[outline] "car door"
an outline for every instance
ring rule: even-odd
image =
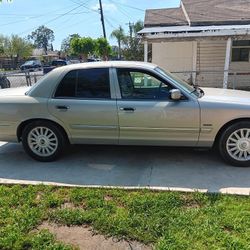
[[[119,140],[119,144],[142,144],[149,145],[194,146],[198,142],[200,122],[200,111],[198,101],[183,95],[181,100],[175,101],[171,100],[170,95],[170,90],[176,88],[170,83],[149,71],[135,68],[116,68],[117,80],[120,90],[120,94],[121,98],[117,100],[117,108],[118,112],[120,133]]]
[[[118,143],[118,122],[116,104],[116,100],[113,96],[110,85],[109,68],[89,68],[87,69],[83,69],[73,70],[67,73],[59,84],[53,97],[49,101],[48,105],[50,113],[65,124],[71,134],[72,143],[91,143],[114,144]]]

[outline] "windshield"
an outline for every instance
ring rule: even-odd
[[[195,94],[197,96],[199,96],[199,94],[195,87],[190,85],[186,82],[175,75],[169,72],[164,70],[159,67],[158,68],[157,66],[155,70],[162,75],[173,80],[174,81],[178,84],[181,85],[182,88],[190,93]]]
[[[27,65],[31,65],[35,62],[33,61],[28,61],[23,64]]]

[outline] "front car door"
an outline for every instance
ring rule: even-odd
[[[59,84],[54,94],[53,98],[51,98],[48,104],[50,113],[58,119],[62,121],[68,129],[71,135],[71,139],[73,143],[79,143],[118,144],[118,122],[116,104],[116,100],[110,84],[110,77],[109,68],[86,68],[84,69],[71,70],[67,73]]]
[[[177,87],[172,84],[153,72],[142,69],[132,68],[116,68],[117,84],[120,91],[120,98],[117,102],[117,108],[118,112],[120,133],[119,142],[121,144],[167,145],[172,146],[194,146],[197,144],[200,130],[200,108],[197,99],[188,97],[184,93],[181,100],[175,101],[171,100],[170,95],[170,90]]]

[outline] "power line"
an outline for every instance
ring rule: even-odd
[[[18,23],[22,22],[26,22],[32,19],[35,19],[40,18],[45,16],[49,16],[47,15],[41,15],[39,16],[35,16],[37,17],[31,16],[33,17],[28,17],[28,18],[24,20],[20,20],[7,23],[3,24],[1,24],[1,26],[5,26]],[[79,15],[84,13],[85,14],[90,13],[90,11],[81,11],[83,12],[69,13],[67,15],[75,16],[73,15]],[[53,15],[56,16],[62,16],[62,14],[56,14],[58,15]]]
[[[83,4],[76,6],[78,7],[75,7],[72,9],[52,19],[41,25],[45,25],[54,21],[72,12],[77,9],[78,9],[84,5],[85,5],[85,3],[81,3]],[[18,34],[18,35],[22,35],[30,31],[36,29],[34,28],[38,28],[36,27],[38,26],[34,27],[31,29],[25,30],[25,31]]]
[[[84,19],[80,21],[79,20],[75,23],[71,24],[67,26],[62,27],[59,29],[57,29],[57,32],[65,29],[66,28],[75,27],[77,25],[86,21],[91,21],[89,20],[93,19],[93,17],[91,18]]]
[[[1,13],[1,16],[9,16],[7,15],[16,16],[23,16],[25,17],[29,15],[31,16],[35,16],[38,14],[30,15],[30,13],[28,14],[20,14],[8,13],[10,14],[6,13]],[[68,6],[66,7],[65,7],[51,11],[47,12],[48,13],[44,13],[41,15],[39,13],[39,16],[45,16],[45,15],[56,12],[57,11],[61,11],[69,8]],[[70,6],[71,8],[72,6],[72,5]]]
[[[108,0],[110,1],[121,6],[124,6],[128,8],[132,9],[142,12],[146,13],[145,12],[145,10],[140,8],[136,7],[123,3],[117,2],[113,0]],[[157,12],[158,13],[151,12],[151,15],[155,15],[168,18],[169,19],[170,19],[183,22],[185,20],[171,16],[165,14],[161,14]],[[209,13],[206,13],[208,18],[212,18],[210,19],[213,20],[213,18],[218,18],[222,16],[218,13],[213,13],[213,16],[211,17],[209,17]],[[196,14],[200,16],[204,17],[204,15],[205,14],[192,11],[188,11],[189,13]],[[239,17],[235,15],[231,15],[231,17],[236,18],[238,18]],[[202,2],[209,2],[212,0],[206,0]],[[200,3],[200,0],[196,1]]]
[[[118,11],[128,18],[130,18],[132,17],[128,15],[130,14],[126,13],[128,12],[123,9],[122,8],[121,6],[119,9],[118,7]],[[109,1],[109,2],[114,4],[114,2],[110,0]]]
[[[124,6],[128,8],[132,9],[142,12],[146,13],[145,12],[145,10],[137,7],[131,6],[127,4],[116,2],[112,0],[108,0],[110,1],[121,6]],[[183,23],[183,19],[173,17],[168,15],[157,13],[155,13],[151,12],[152,15],[155,15],[164,17],[174,20],[178,21],[182,21]]]
[[[104,18],[107,23],[108,23],[110,27],[115,29],[116,28],[112,23],[112,21],[111,23],[107,17]]]
[[[82,7],[89,10],[93,12],[95,12],[99,14],[99,11],[88,7],[85,5],[83,6],[80,7]],[[73,3],[78,4],[80,6],[81,4],[80,3],[73,0],[68,0],[71,1]],[[86,4],[88,3],[93,0],[89,0],[84,3]]]
[[[36,18],[44,16],[48,16],[51,12],[52,13],[51,11],[50,13],[46,14],[44,14],[36,16],[36,14],[30,15],[31,14],[27,15],[23,15],[7,14],[1,14],[1,16],[6,16],[17,17],[24,18],[22,17],[29,18]],[[75,15],[85,13],[90,13],[90,11],[86,12],[88,11],[79,11],[81,12],[77,12],[66,14],[69,15]],[[53,12],[53,16],[57,16],[62,15],[62,13],[56,14],[55,15],[53,10]]]
[[[46,16],[57,11],[62,11],[60,10],[69,9],[67,8],[69,7],[65,8],[66,7],[62,8],[52,11],[38,15],[31,16],[29,19],[21,20],[16,21],[3,24],[0,25],[3,26],[4,26],[13,24],[22,22],[29,21],[31,19],[35,19]]]

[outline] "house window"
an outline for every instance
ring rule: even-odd
[[[249,62],[250,48],[250,40],[240,40],[238,41],[233,41],[232,52],[232,62]]]

